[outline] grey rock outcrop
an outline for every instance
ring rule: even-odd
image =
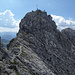
[[[69,29],[71,28],[66,28],[67,29],[63,29],[61,32],[66,35],[69,40],[73,43],[74,46],[75,44],[75,30]]]
[[[6,49],[3,48],[3,44],[1,42],[1,36],[0,38],[0,60],[2,60],[8,58],[9,55]]]
[[[17,33],[17,37],[10,41],[10,42],[7,46],[8,49],[10,53],[11,58],[9,62],[8,63],[7,70],[8,68],[11,72],[12,70],[12,74],[11,74],[6,70],[8,73],[8,74],[13,75],[75,75],[75,46],[74,44],[75,40],[72,41],[72,38],[75,38],[74,37],[75,32],[74,30],[73,34],[74,35],[69,35],[66,30],[66,33],[64,33],[64,29],[61,33],[57,28],[57,27],[55,23],[52,19],[53,18],[44,11],[38,10],[37,10],[35,11],[34,11],[27,13],[23,19],[21,21],[19,26],[20,28],[19,32]],[[70,40],[69,36],[70,36],[71,38]]]
[[[7,67],[9,64],[10,66],[9,62],[11,59],[11,57],[8,50],[5,48],[3,48],[3,44],[1,42],[1,37],[0,40],[0,75],[8,75],[8,72],[11,72]]]

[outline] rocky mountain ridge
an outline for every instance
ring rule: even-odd
[[[5,63],[0,63],[1,64],[0,67],[1,71],[0,73],[6,75],[75,75],[75,37],[75,30],[72,30],[68,28],[63,30],[60,32],[57,28],[56,24],[55,23],[50,15],[47,15],[47,12],[39,10],[35,10],[37,11],[34,11],[27,13],[23,19],[21,21],[19,25],[20,29],[18,33],[17,32],[17,37],[11,40],[7,47],[9,51],[9,52],[6,52],[6,54],[8,53],[9,56],[5,56],[9,59],[7,60],[6,58],[2,61],[1,62],[5,61]],[[1,66],[1,65],[5,65],[5,67],[3,66]],[[7,63],[7,67],[6,65]]]

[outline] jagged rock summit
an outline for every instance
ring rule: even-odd
[[[52,21],[52,17],[49,15],[47,15],[47,13],[45,11],[37,10],[26,14],[24,18],[21,20],[20,25],[20,30],[21,30],[27,33],[34,33],[41,30],[45,30],[49,32],[56,29],[56,26],[54,21]]]
[[[27,13],[23,19],[21,21],[19,25],[20,28],[18,34],[17,32],[17,37],[11,40],[9,44],[8,43],[7,47],[9,51],[9,55],[11,56],[10,61],[4,64],[5,66],[5,67],[2,66],[1,70],[3,67],[4,69],[4,71],[1,71],[1,74],[18,75],[75,75],[75,44],[74,46],[75,39],[74,42],[72,38],[74,38],[75,31],[74,29],[73,35],[69,35],[67,32],[70,30],[66,31],[67,29],[61,31],[63,32],[60,32],[57,28],[56,24],[55,23],[52,19],[53,18],[44,11],[38,10],[35,11],[34,11]],[[71,39],[67,36],[71,36],[72,37]],[[7,66],[5,65],[6,64],[7,64]]]

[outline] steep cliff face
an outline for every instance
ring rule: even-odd
[[[55,23],[52,19],[53,18],[44,11],[38,10],[35,11],[33,11],[26,14],[25,17],[21,20],[20,25],[19,24],[20,29],[17,35],[17,37],[10,41],[10,42],[7,47],[9,50],[11,58],[9,63],[10,63],[9,69],[12,70],[14,69],[15,73],[14,71],[15,75],[19,74],[17,75],[75,75],[75,49],[74,45],[75,39],[73,43],[68,37],[68,34],[65,34],[63,30],[61,33],[58,29],[57,31],[57,27]],[[74,35],[75,33],[75,32],[73,33]],[[12,66],[13,64],[14,66],[14,67]],[[74,37],[73,35],[72,37]]]

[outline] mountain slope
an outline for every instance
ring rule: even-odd
[[[11,57],[10,61],[8,62],[8,66],[10,63],[10,66],[8,67],[10,70],[14,69],[14,72],[11,73],[14,73],[16,75],[75,75],[75,54],[74,50],[75,50],[73,43],[64,33],[59,31],[58,29],[57,31],[57,27],[55,23],[52,19],[53,18],[44,11],[38,10],[37,10],[35,11],[34,11],[27,13],[23,19],[21,20],[20,25],[19,24],[20,29],[18,33],[16,38],[12,39],[8,45],[7,46],[8,49],[10,53],[9,54]],[[14,65],[14,67],[11,66]],[[10,74],[8,71],[7,72]],[[74,33],[75,35],[75,32]]]

